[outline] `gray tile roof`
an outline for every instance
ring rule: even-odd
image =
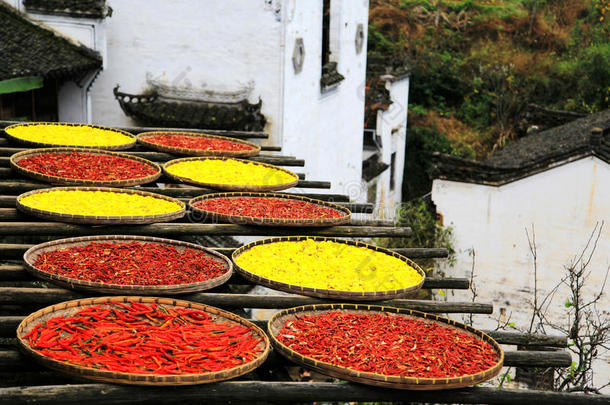
[[[610,164],[610,109],[537,133],[524,137],[508,145],[483,162],[477,162],[463,159],[453,156],[438,153],[433,156],[430,174],[433,179],[437,178],[471,183],[492,184],[503,184],[544,171],[561,164],[588,156],[596,156]],[[592,133],[593,128],[598,128],[602,131]]]
[[[88,72],[102,66],[102,59],[96,52],[83,46],[79,46],[54,32],[35,23],[13,8],[0,1],[0,80],[30,76],[39,76],[62,79],[69,78],[77,78]]]
[[[67,15],[78,18],[105,18],[109,13],[109,9],[106,5],[105,0],[25,0],[24,4],[28,12],[34,12],[46,14],[52,14]]]

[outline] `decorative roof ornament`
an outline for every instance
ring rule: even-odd
[[[182,85],[171,83],[160,79],[154,78],[151,73],[146,73],[146,81],[152,92],[156,94],[161,98],[180,101],[190,101],[216,103],[235,103],[248,100],[251,94],[255,84],[252,80],[245,84],[238,83],[235,90],[215,89],[207,88],[208,84],[203,81],[199,87],[195,87],[186,79]]]
[[[219,102],[197,101],[185,99],[175,99],[162,97],[154,91],[149,91],[144,94],[131,94],[120,92],[118,84],[114,89],[114,94],[122,109],[126,114],[142,125],[147,126],[182,128],[195,128],[213,130],[256,131],[262,131],[266,123],[266,117],[261,113],[262,101],[252,105],[246,100],[230,103]]]

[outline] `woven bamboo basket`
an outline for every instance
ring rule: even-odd
[[[32,149],[16,153],[10,157],[10,164],[13,170],[20,174],[37,180],[54,184],[67,185],[97,186],[114,187],[126,187],[150,183],[158,179],[162,173],[161,167],[157,164],[142,158],[121,153],[108,151],[85,148],[44,148],[40,149]],[[153,168],[157,173],[143,177],[121,180],[110,180],[106,181],[100,180],[92,180],[68,178],[60,176],[48,175],[27,169],[20,166],[19,162],[23,159],[43,154],[66,154],[64,153],[77,152],[98,155],[119,157],[142,163]]]
[[[207,156],[230,157],[251,157],[259,154],[261,147],[255,143],[228,137],[208,134],[186,132],[164,131],[156,131],[152,132],[146,132],[140,133],[137,137],[137,142],[151,149],[164,152],[189,156]],[[204,138],[224,140],[235,143],[249,146],[251,150],[234,151],[212,150],[207,150],[169,146],[151,142],[148,138],[161,135],[199,137]]]
[[[218,193],[201,195],[190,200],[188,203],[193,219],[203,219],[214,222],[226,222],[236,224],[270,226],[289,226],[312,227],[333,226],[348,223],[350,219],[351,213],[347,208],[328,202],[301,196],[273,193],[235,192],[230,193]],[[342,216],[335,218],[297,219],[278,218],[258,217],[222,214],[195,207],[197,202],[218,198],[235,198],[237,197],[250,197],[275,198],[292,201],[302,201],[325,207],[331,208],[340,212]]]
[[[353,304],[322,304],[320,305],[311,305],[287,309],[278,312],[268,322],[268,332],[275,350],[296,363],[326,375],[355,382],[376,386],[412,390],[438,390],[462,388],[475,385],[497,376],[503,367],[504,353],[500,345],[486,334],[474,328],[447,318],[413,310],[373,305]],[[359,313],[381,312],[393,316],[397,316],[428,321],[452,328],[476,337],[490,344],[498,354],[498,362],[492,367],[480,373],[457,377],[441,378],[419,378],[363,372],[330,363],[317,361],[310,357],[304,356],[291,349],[279,341],[277,337],[285,322],[300,317],[338,311],[340,312]],[[393,354],[387,352],[387,357]]]
[[[42,309],[26,317],[19,325],[17,329],[17,338],[23,351],[45,367],[70,375],[92,380],[123,384],[157,386],[178,385],[190,385],[215,382],[234,378],[252,371],[264,362],[268,355],[270,348],[269,340],[265,333],[260,328],[248,321],[232,313],[207,305],[181,300],[153,297],[121,296],[113,297],[100,297],[75,300],[59,303]],[[243,365],[217,372],[204,372],[196,374],[181,374],[169,375],[132,373],[109,371],[75,365],[53,359],[34,351],[22,337],[29,332],[38,324],[56,316],[70,316],[86,306],[110,304],[115,302],[126,303],[134,302],[147,303],[155,303],[168,307],[174,307],[191,308],[204,311],[213,316],[216,321],[232,321],[250,328],[253,334],[262,339],[258,346],[261,353],[255,360]]]
[[[273,289],[291,293],[309,296],[339,300],[360,301],[375,301],[402,298],[415,295],[421,288],[425,280],[425,273],[417,264],[406,257],[390,250],[360,242],[336,238],[324,237],[302,236],[290,236],[288,237],[277,237],[259,240],[243,246],[234,251],[232,257],[235,269],[240,275],[253,282]],[[362,247],[387,254],[403,261],[416,270],[422,277],[421,281],[416,285],[400,289],[381,291],[348,291],[314,288],[286,283],[257,275],[239,266],[236,261],[239,256],[250,249],[255,246],[288,241],[300,241],[308,239],[319,241],[331,241],[357,247]]]
[[[26,251],[24,255],[25,269],[34,276],[66,288],[87,291],[110,294],[157,295],[162,296],[198,292],[210,289],[223,284],[232,276],[233,266],[231,260],[225,256],[213,250],[191,243],[161,238],[123,235],[102,235],[71,238],[55,240],[36,245]],[[208,280],[184,284],[160,285],[129,285],[94,282],[62,276],[39,269],[34,264],[40,254],[76,246],[85,246],[92,242],[124,243],[133,241],[140,243],[159,243],[175,247],[179,251],[183,251],[187,248],[198,250],[223,262],[226,271],[220,276]]]
[[[121,130],[113,128],[101,126],[84,124],[72,123],[48,122],[32,122],[28,123],[23,123],[11,125],[4,129],[7,138],[18,143],[38,148],[41,147],[66,147],[89,148],[108,150],[123,150],[132,148],[136,143],[136,137],[131,133]],[[12,135],[9,133],[11,129],[19,127],[33,127],[38,125],[69,126],[87,127],[101,129],[118,133],[132,138],[132,141],[123,144],[103,146],[64,145],[49,143],[44,143],[26,140]]]
[[[255,192],[276,191],[284,190],[296,186],[298,182],[298,176],[294,173],[290,171],[270,164],[246,160],[221,157],[193,157],[191,158],[185,158],[177,159],[166,162],[163,166],[164,171],[167,176],[177,181],[198,186],[221,190],[232,191],[251,191]],[[284,172],[292,176],[294,180],[288,183],[269,185],[242,185],[215,183],[208,183],[196,181],[192,179],[172,174],[168,170],[169,167],[177,163],[189,161],[196,161],[199,160],[235,160],[243,162],[263,166],[275,170]]]
[[[144,224],[160,222],[168,222],[183,217],[186,212],[186,205],[179,200],[173,198],[158,194],[130,189],[113,188],[103,187],[55,187],[30,191],[18,196],[16,204],[17,209],[25,213],[41,218],[56,221],[82,224],[101,225]],[[68,191],[72,190],[89,191],[104,191],[120,193],[133,194],[158,198],[178,204],[181,208],[180,210],[161,214],[137,216],[105,216],[83,215],[76,215],[32,208],[22,204],[21,200],[26,197],[34,194],[47,192],[56,190],[63,190]]]

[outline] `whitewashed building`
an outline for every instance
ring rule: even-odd
[[[58,92],[58,120],[117,126],[154,126],[267,131],[271,137],[263,143],[282,145],[282,154],[298,156],[306,161],[305,173],[310,179],[331,180],[333,188],[329,192],[348,193],[354,200],[367,201],[366,185],[362,178],[368,0],[332,0],[210,0],[203,3],[196,0],[85,0],[3,0],[39,22],[97,52],[103,61],[102,69],[91,70],[82,80],[62,82]],[[388,205],[400,200],[408,90],[408,76],[394,81],[388,80],[388,88],[400,109],[381,111],[377,135],[384,140],[379,159],[393,168],[376,179],[376,202]]]
[[[610,150],[610,109],[536,134],[527,136],[507,146],[484,162],[473,162],[446,155],[439,155],[435,157],[432,199],[444,225],[453,227],[457,255],[455,266],[445,270],[452,276],[469,277],[473,258],[470,252],[475,251],[475,281],[478,295],[477,300],[493,302],[495,313],[505,322],[512,313],[511,321],[518,327],[528,328],[531,316],[530,305],[534,292],[533,260],[526,233],[533,239],[532,227],[535,233],[537,259],[539,296],[544,297],[565,275],[564,267],[574,260],[584,249],[596,225],[605,222],[596,250],[588,268],[590,272],[588,297],[602,288],[606,272],[610,265]],[[566,326],[565,303],[568,299],[566,288],[561,288],[556,293],[548,314],[553,322]],[[610,379],[610,356],[607,352],[597,367],[597,383]],[[599,307],[607,315],[610,311],[610,288],[607,283]],[[486,321],[478,318],[477,326],[495,328],[496,321],[490,318]],[[466,293],[455,292],[455,298],[468,299]]]

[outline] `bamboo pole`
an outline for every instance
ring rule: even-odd
[[[335,301],[297,295],[264,295],[221,293],[209,293],[204,292],[191,294],[181,295],[181,299],[204,303],[209,305],[227,308],[288,308],[303,305],[327,303]],[[65,289],[57,288],[36,288],[0,287],[0,304],[37,305],[48,305],[69,300],[82,298],[86,295]],[[375,304],[405,308],[434,313],[463,313],[490,314],[493,310],[493,305],[489,303],[455,302],[449,302],[409,299],[394,299],[385,301],[363,302],[363,304]]]
[[[547,347],[566,348],[568,344],[568,340],[567,336],[536,334],[513,332],[486,330],[482,330],[501,344],[526,346],[531,347],[542,346]],[[0,316],[0,337],[14,337],[17,326],[26,316]],[[267,320],[249,320],[264,330],[267,330]],[[525,353],[525,351],[518,351],[510,353]],[[538,353],[554,353],[546,351]],[[524,359],[529,357],[523,356]]]
[[[231,381],[217,383],[178,387],[137,387],[106,384],[90,384],[23,386],[0,388],[0,404],[29,404],[34,403],[41,405],[96,403],[112,404],[187,403],[201,403],[213,401],[277,402],[348,401],[372,402],[387,401],[404,401],[407,397],[409,402],[423,403],[502,404],[525,404],[534,403],[540,405],[607,405],[610,401],[610,395],[586,395],[574,393],[528,390],[518,390],[489,387],[473,387],[454,390],[432,391],[408,391],[387,389],[351,383],[305,382]]]
[[[299,235],[303,234],[302,228],[279,227],[258,227],[229,224],[177,223],[161,223],[146,225],[112,226],[96,227],[55,222],[2,222],[0,226],[0,235],[36,235],[61,236],[126,234],[131,235],[157,236],[161,237],[187,235],[233,235],[264,236],[280,236]],[[310,229],[307,234],[313,236],[370,237],[402,237],[411,235],[411,228],[407,227],[340,226]]]

